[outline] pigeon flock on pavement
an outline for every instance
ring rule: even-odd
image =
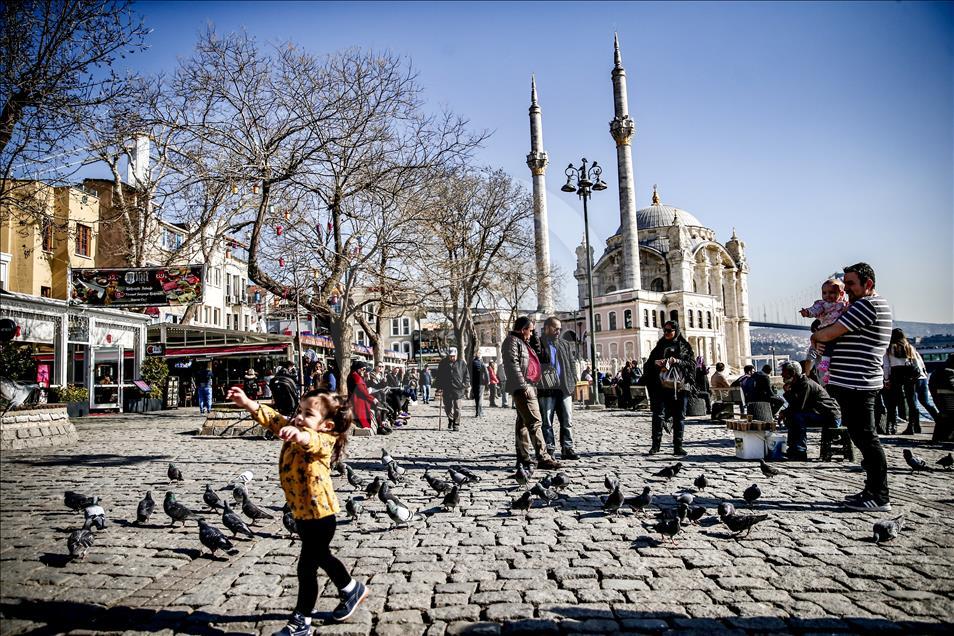
[[[368,511],[366,503],[378,499],[393,527],[406,526],[438,511],[451,512],[459,507],[463,491],[482,479],[463,466],[448,467],[444,473],[434,473],[429,466],[420,478],[441,502],[425,513],[413,510],[396,495],[393,489],[409,485],[409,471],[382,448],[383,475],[363,476],[343,461],[333,468],[354,490],[347,494],[344,508],[348,518],[357,525]],[[239,553],[232,541],[242,538],[253,539],[257,536],[252,529],[260,520],[273,520],[277,516],[252,500],[247,487],[254,477],[252,471],[245,471],[217,491],[206,483],[200,514],[178,500],[172,491],[166,491],[161,507],[173,528],[193,520],[199,528],[199,541],[215,559],[217,550],[232,555]],[[703,519],[710,512],[696,500],[711,484],[703,472],[692,480],[693,487],[657,495],[651,485],[644,485],[639,495],[627,496],[618,474],[609,473],[604,476],[603,485],[607,494],[600,501],[605,514],[620,515],[627,509],[643,517],[652,507],[657,510],[651,529],[674,544],[678,534]],[[511,477],[521,494],[510,502],[508,514],[528,513],[538,500],[546,507],[571,493],[571,480],[564,471],[535,480],[533,467],[520,465]],[[84,513],[83,526],[67,535],[69,557],[83,559],[94,544],[95,533],[106,529],[108,522],[100,497],[69,490],[64,493],[64,504],[71,510]],[[747,537],[755,526],[770,519],[768,514],[743,514],[729,501],[721,501],[715,513],[736,540]],[[954,465],[954,455],[948,453],[932,465],[909,449],[903,449],[903,457],[912,474],[941,470],[950,471]],[[905,526],[904,514],[894,518],[876,521],[873,528],[873,542],[882,543],[897,538]],[[146,524],[155,511],[156,503],[150,490],[137,504],[134,526]],[[668,485],[682,473],[684,464],[677,462],[653,473],[651,477]],[[753,483],[741,493],[741,500],[750,508],[757,506],[763,492],[757,483]],[[296,521],[286,503],[281,510],[282,524],[293,542],[297,535]],[[759,469],[765,479],[784,477],[785,471],[760,460]],[[166,473],[170,483],[184,482],[183,472],[170,462]],[[220,513],[222,525],[231,537],[201,516]],[[219,492],[231,492],[231,504]]]

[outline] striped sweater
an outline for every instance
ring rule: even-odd
[[[883,388],[882,361],[890,340],[892,325],[892,313],[887,301],[882,296],[874,295],[855,300],[837,322],[847,328],[848,332],[837,340],[833,349],[829,368],[830,376],[828,384],[854,390],[878,390]]]

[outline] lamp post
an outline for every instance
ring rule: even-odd
[[[606,183],[602,181],[601,174],[602,170],[595,161],[588,169],[588,161],[583,157],[580,167],[575,167],[571,162],[565,172],[568,181],[561,187],[562,192],[575,193],[583,200],[584,220],[584,243],[586,258],[586,271],[588,295],[587,303],[588,309],[591,372],[593,377],[593,393],[590,406],[599,406],[599,377],[596,359],[595,324],[593,300],[592,263],[590,252],[588,221],[588,201],[594,191],[602,191],[608,188]]]

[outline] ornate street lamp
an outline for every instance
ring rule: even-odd
[[[596,357],[595,324],[593,301],[592,262],[590,255],[588,220],[588,201],[594,191],[602,191],[607,189],[607,185],[601,178],[602,170],[595,161],[588,169],[587,160],[583,158],[580,167],[575,167],[571,162],[566,169],[567,183],[560,189],[564,192],[575,193],[583,200],[584,220],[584,243],[586,258],[586,271],[588,294],[587,303],[588,307],[589,335],[591,373],[593,377],[593,392],[590,405],[599,407],[599,376]]]

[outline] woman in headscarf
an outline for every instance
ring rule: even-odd
[[[891,333],[890,343],[883,359],[884,376],[886,380],[885,389],[889,398],[887,406],[887,434],[895,434],[901,403],[905,403],[908,422],[908,427],[900,434],[905,435],[919,434],[921,432],[916,399],[916,386],[919,374],[915,351],[900,328],[894,328]]]
[[[353,418],[357,426],[364,428],[372,428],[374,418],[372,409],[375,399],[370,393],[364,378],[367,367],[366,363],[359,361],[352,363],[347,381],[348,392],[352,410]]]
[[[695,355],[687,340],[681,335],[678,322],[670,320],[663,324],[663,335],[651,352],[644,366],[643,380],[650,395],[652,418],[652,444],[649,454],[659,453],[662,438],[664,411],[672,418],[673,454],[679,456],[687,455],[683,448],[684,417],[688,397],[694,392],[694,380],[696,365]],[[682,379],[673,387],[663,387],[661,375],[671,369],[677,369]]]

